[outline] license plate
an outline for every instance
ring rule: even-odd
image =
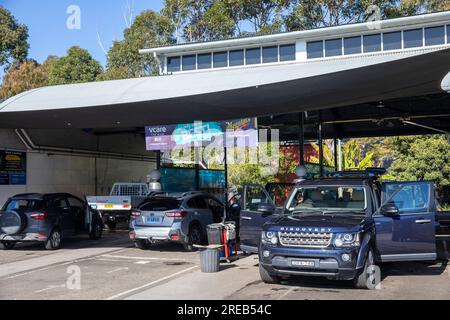
[[[161,222],[161,218],[159,217],[146,217],[145,220],[146,223],[159,223]]]
[[[106,204],[103,206],[107,209],[111,209],[115,207],[111,204]]]
[[[315,267],[315,261],[311,260],[292,260],[291,263],[292,266],[301,267]]]

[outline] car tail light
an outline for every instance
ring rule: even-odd
[[[136,217],[141,216],[141,212],[137,210],[133,210],[132,212],[131,210],[131,216]]]
[[[34,237],[37,239],[46,239],[46,236],[42,234],[39,234]]]
[[[184,218],[187,214],[187,212],[185,211],[174,211],[172,212],[166,212],[165,215],[166,217],[173,218]]]
[[[180,239],[179,235],[177,234],[172,234],[171,236],[170,234],[170,239],[174,241],[179,241]]]
[[[125,204],[124,203],[123,208],[128,209],[126,208],[131,208],[131,205],[129,204]]]
[[[132,238],[134,240],[136,237],[136,233],[134,231],[130,231],[132,232],[129,232],[129,236],[131,240]]]
[[[34,214],[30,215],[31,218],[35,220],[40,220],[38,221],[44,220],[48,218],[48,214],[46,213],[36,213],[38,214]]]

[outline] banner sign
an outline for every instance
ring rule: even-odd
[[[0,150],[0,185],[26,185],[26,152],[20,152],[6,151]]]
[[[200,146],[205,146],[211,144],[230,147],[236,146],[241,147],[258,145],[258,141],[257,118],[240,119],[227,121],[213,122],[197,122],[188,124],[170,125],[150,126],[145,128],[146,140],[146,149],[150,151],[157,150],[170,150],[181,147]]]

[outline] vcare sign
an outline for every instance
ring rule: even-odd
[[[169,150],[181,147],[200,146],[204,146],[214,141],[214,142],[227,147],[238,146],[258,146],[257,118],[248,118],[243,119],[217,122],[198,122],[187,124],[171,125],[149,126],[145,128],[146,138],[146,149],[150,151],[155,150]]]

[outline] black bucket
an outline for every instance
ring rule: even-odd
[[[200,263],[201,271],[205,273],[214,273],[219,271],[220,267],[220,260],[219,249],[217,248],[203,248],[201,249],[200,250]]]

